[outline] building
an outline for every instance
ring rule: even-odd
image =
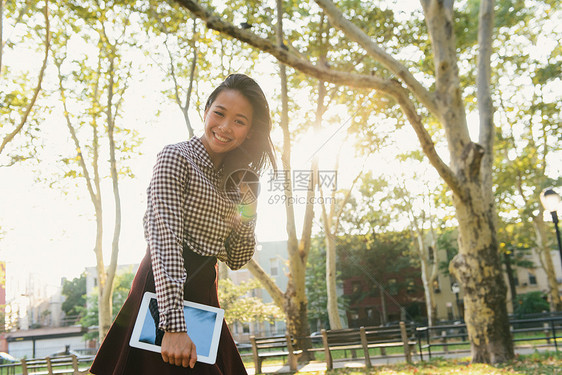
[[[529,251],[524,254],[524,259],[531,262],[537,267],[533,269],[512,266],[516,290],[516,294],[518,295],[531,292],[540,291],[546,294],[549,299],[549,287],[546,273],[541,266],[541,262],[535,251]],[[552,259],[558,285],[559,295],[562,296],[562,266],[559,250],[551,250],[550,253]],[[513,313],[512,304],[512,297],[510,288],[508,287],[507,304],[509,313]],[[506,274],[506,285],[509,285]]]
[[[98,286],[98,280],[97,269],[94,265],[93,267],[88,267],[85,269],[86,279],[86,295],[90,296]],[[140,264],[135,264],[118,265],[116,271],[116,275],[127,273],[131,273],[136,274]]]
[[[286,290],[289,270],[288,263],[287,241],[272,241],[270,242],[260,242],[256,247],[254,258],[273,280],[282,291]],[[284,320],[280,320],[273,323],[260,322],[256,322],[249,324],[234,323],[230,328],[234,339],[239,342],[249,342],[250,336],[267,336],[284,334],[286,330],[286,325]],[[228,276],[236,285],[254,278],[248,269],[243,268],[236,271],[228,270]],[[252,290],[252,296],[258,297],[265,303],[271,303],[272,299],[265,289],[261,289]]]

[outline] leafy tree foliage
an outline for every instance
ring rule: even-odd
[[[49,0],[35,1],[30,0],[20,1],[7,0],[0,3],[0,87],[0,148],[0,165],[11,165],[22,160],[36,158],[42,144],[39,133],[41,122],[45,119],[46,106],[39,103],[44,78],[47,67],[51,40],[50,29]],[[20,64],[20,61],[35,52],[42,55],[42,59],[38,60],[38,64]]]
[[[549,304],[546,299],[547,297],[545,293],[540,291],[534,291],[517,296],[517,308],[514,314],[520,317],[527,314],[540,313],[547,311],[549,311]]]
[[[239,322],[240,323],[261,322],[265,321],[270,322],[283,318],[283,312],[274,303],[263,303],[261,299],[253,295],[252,291],[260,288],[259,280],[254,279],[250,281],[243,282],[238,285],[234,284],[231,279],[223,279],[219,281],[218,293],[221,306],[225,311],[225,320],[229,323]]]
[[[112,321],[114,320],[125,301],[130,290],[134,277],[134,273],[130,272],[125,272],[115,276],[113,293],[112,294]],[[91,295],[87,296],[87,307],[84,307],[78,310],[82,317],[80,320],[80,324],[84,327],[96,327],[99,325],[98,292],[99,294],[97,287]],[[98,332],[90,332],[85,334],[85,339],[94,339],[98,338]]]
[[[326,266],[326,247],[324,238],[320,237],[314,237],[311,242],[311,248],[308,259],[306,278],[306,293],[308,301],[308,318],[310,326],[313,331],[319,330],[323,328],[330,329],[327,307]],[[348,308],[348,301],[338,297],[338,309],[345,312]],[[338,270],[336,274],[336,281],[338,286],[341,287],[343,281],[341,275],[341,268],[337,257]]]
[[[61,307],[67,317],[75,316],[79,316],[81,312],[83,312],[86,305],[86,275],[83,273],[78,277],[71,280],[64,280],[62,288],[62,293],[66,298]]]
[[[339,266],[342,280],[357,278],[363,281],[362,287],[352,291],[347,302],[351,308],[358,306],[364,302],[377,303],[382,316],[386,316],[388,311],[399,311],[411,304],[419,301],[419,296],[423,289],[420,280],[420,271],[418,267],[413,266],[410,255],[412,243],[409,235],[403,232],[390,232],[378,233],[372,232],[364,235],[344,236],[339,239],[338,247]]]

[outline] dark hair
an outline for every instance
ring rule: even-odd
[[[225,90],[235,90],[241,93],[251,103],[253,111],[253,118],[251,132],[253,134],[234,150],[230,151],[225,157],[223,163],[223,175],[225,179],[233,172],[239,169],[250,169],[258,174],[262,172],[269,162],[274,169],[276,166],[273,145],[270,137],[270,133],[272,126],[268,102],[260,86],[251,78],[243,74],[231,74],[211,93],[205,105],[205,110],[209,109],[220,93]]]

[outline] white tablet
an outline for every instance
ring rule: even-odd
[[[215,364],[225,310],[218,308],[188,301],[184,301],[184,315],[187,328],[187,332],[196,347],[197,361],[209,364]],[[156,322],[158,319],[158,313],[155,293],[145,292],[133,330],[130,342],[130,346],[155,352],[161,353],[161,347],[162,331],[158,332]]]

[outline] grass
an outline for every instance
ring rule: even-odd
[[[435,358],[430,361],[410,365],[406,364],[401,364],[378,366],[371,369],[338,369],[330,371],[310,372],[298,372],[299,375],[399,375],[448,375],[452,374],[457,375],[501,375],[508,374],[541,375],[562,374],[562,354],[550,352],[534,353],[536,354],[521,356],[517,356],[514,360],[507,363],[497,365],[477,364],[469,364],[469,358],[446,360],[442,358]]]

